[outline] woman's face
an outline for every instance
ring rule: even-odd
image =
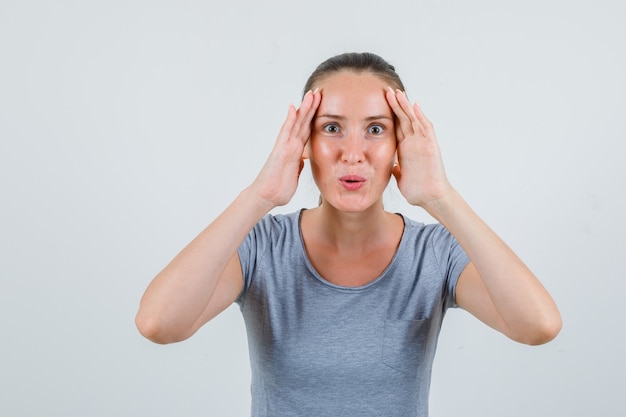
[[[378,77],[368,72],[357,73],[349,71],[345,71],[325,77],[315,86],[320,88],[322,99],[313,122],[313,127],[308,152],[313,176],[325,202],[342,211],[355,212],[362,211],[382,201],[382,195],[389,181],[395,159],[396,143],[394,124],[394,116],[385,97],[385,89],[389,84]]]

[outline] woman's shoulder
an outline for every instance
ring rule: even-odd
[[[452,237],[448,230],[441,224],[436,222],[434,223],[426,223],[409,217],[401,213],[397,213],[404,219],[405,229],[405,233],[410,239],[427,240],[432,240],[447,239]]]
[[[299,220],[302,210],[288,213],[268,213],[254,226],[249,235],[253,235],[259,238],[269,238],[282,235],[286,233],[299,235],[298,231],[299,227]]]
[[[301,209],[296,211],[288,213],[268,213],[259,221],[257,225],[263,225],[266,227],[289,227],[297,224],[301,215],[301,214],[304,209]]]
[[[405,228],[417,231],[418,232],[436,230],[444,226],[439,223],[426,223],[410,217],[402,213],[395,213],[404,219]]]

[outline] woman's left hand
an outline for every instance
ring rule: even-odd
[[[404,92],[387,87],[386,98],[397,119],[395,128],[397,140],[397,162],[392,171],[396,179],[400,191],[410,204],[420,206],[426,209],[429,204],[435,203],[444,198],[453,190],[446,176],[440,151],[432,124],[426,117],[417,103],[411,105]]]
[[[450,232],[470,258],[471,263],[467,265],[459,277],[456,289],[456,301],[459,306],[514,340],[531,345],[545,343],[555,337],[560,330],[562,323],[559,311],[551,297],[534,275],[512,250],[480,219],[448,182],[432,124],[424,115],[418,104],[411,105],[403,92],[389,88],[386,92],[386,98],[397,119],[396,127],[398,164],[393,170],[400,190],[409,203],[421,206]]]

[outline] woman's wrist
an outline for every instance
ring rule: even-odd
[[[255,212],[259,214],[259,218],[263,217],[267,213],[277,206],[274,202],[257,189],[254,183],[241,191],[238,198],[242,199],[246,201],[247,205],[255,210]]]
[[[458,192],[451,185],[448,191],[440,198],[430,200],[420,206],[427,212],[427,213],[441,223],[445,225],[451,221],[453,221],[453,216],[458,215],[458,210],[467,204]]]

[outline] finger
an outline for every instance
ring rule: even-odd
[[[283,123],[279,132],[277,142],[282,142],[287,141],[290,135],[294,125],[296,121],[297,112],[294,106],[290,103],[288,110],[287,118]]]
[[[404,136],[401,126],[400,127],[401,122],[399,112],[401,112],[401,108],[397,102],[397,99],[395,95],[395,92],[392,87],[388,86],[385,92],[385,97],[389,106],[394,114],[395,121],[396,138],[399,142],[403,140]]]
[[[403,138],[412,134],[412,125],[410,119],[404,110],[399,102],[398,97],[398,93],[390,87],[387,88],[386,97],[388,102],[397,120],[396,133],[398,141],[405,139]]]
[[[313,100],[313,93],[310,89],[304,96],[301,103],[299,108],[297,109],[296,116],[293,127],[292,128],[290,137],[299,136],[302,127],[304,116],[311,105]]]
[[[411,104],[408,99],[405,92],[399,91],[401,90],[396,90],[396,94],[398,102],[403,110],[407,116],[411,125],[412,132],[422,132],[422,127],[420,119],[417,117],[415,109]]]
[[[419,103],[414,103],[413,108],[414,112],[421,125],[425,131],[433,131],[433,125],[431,121],[425,116]]]
[[[403,116],[403,112],[400,105],[397,100],[396,93],[393,89],[392,87],[388,86],[386,89],[385,96],[389,105],[397,118]]]
[[[303,122],[302,126],[308,129],[310,128],[310,124],[314,117],[315,113],[316,113],[321,101],[321,95],[317,87],[311,94],[311,101],[309,106],[305,109],[303,109]]]
[[[312,122],[321,101],[321,95],[318,88],[315,91],[311,92],[310,100],[307,101],[306,105],[302,106],[299,111],[299,116],[300,118],[298,126],[298,130],[294,130],[297,137],[305,143],[307,142],[310,136]]]

